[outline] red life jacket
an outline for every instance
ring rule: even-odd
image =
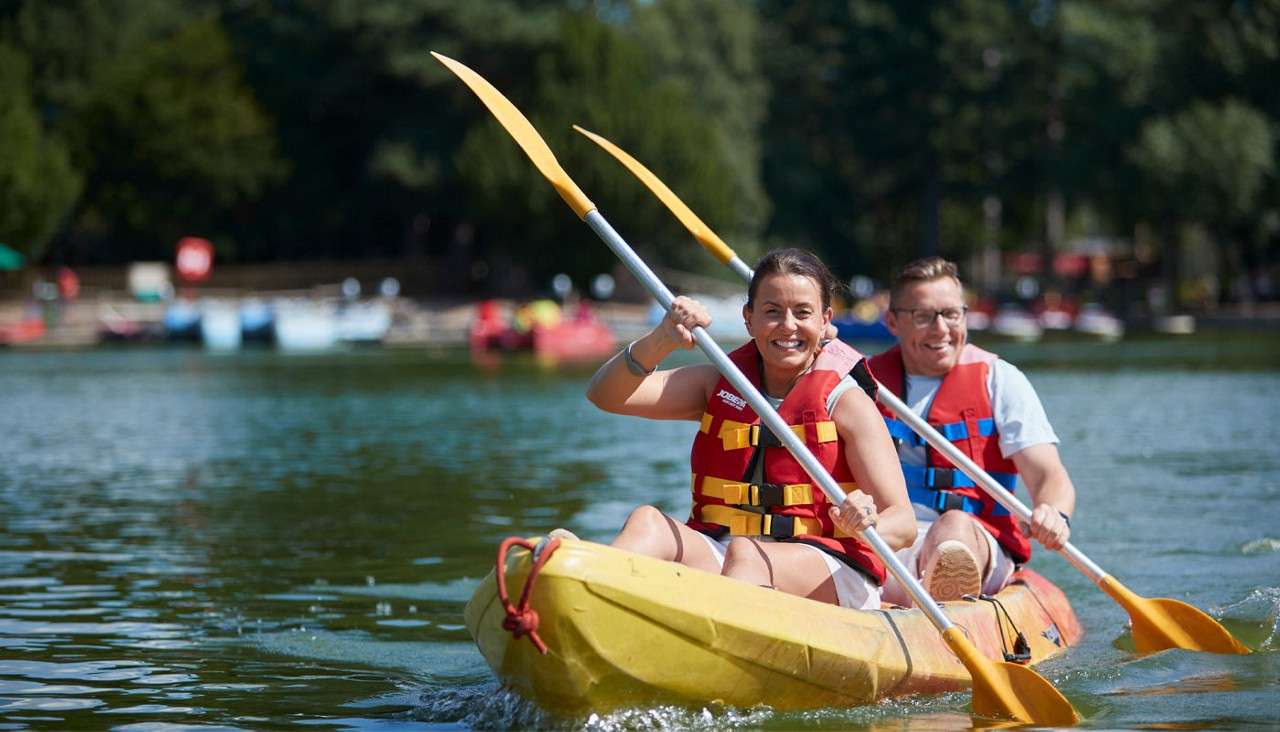
[[[961,352],[959,363],[945,375],[924,419],[1012,493],[1017,484],[1017,466],[1001,454],[987,383],[989,372],[998,356],[968,343]],[[883,406],[879,406],[891,434],[897,442],[925,446],[927,467],[902,465],[911,501],[941,511],[959,509],[971,514],[986,527],[1017,563],[1027,563],[1031,554],[1030,543],[1019,527],[1017,519],[941,454],[932,448]],[[871,371],[884,388],[905,400],[905,371],[899,345],[868,360]]]
[[[794,457],[762,424],[751,406],[725,378],[721,377],[703,416],[691,453],[693,507],[687,526],[716,538],[725,535],[768,536],[811,544],[825,550],[882,584],[887,571],[873,551],[860,541],[837,530],[828,514],[829,500]],[[836,384],[862,360],[861,354],[836,339],[820,350],[812,369],[798,380],[776,411],[846,492],[853,490],[853,478],[845,460],[845,446],[827,409],[827,399]],[[753,340],[731,353],[730,358],[757,387],[762,384],[760,355]],[[751,484],[757,460],[763,460],[763,483]]]

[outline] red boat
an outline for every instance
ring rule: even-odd
[[[480,303],[477,308],[477,316],[470,327],[469,340],[472,350],[478,352],[531,350],[535,355],[556,360],[589,360],[609,356],[617,349],[617,341],[609,327],[599,320],[586,302],[579,304],[572,319],[562,319],[559,307],[549,301],[535,301],[519,308],[510,322],[504,315],[501,307],[496,301],[488,300]]]
[[[0,345],[28,343],[42,338],[46,332],[46,327],[43,318],[36,316],[30,316],[20,320],[9,323],[0,323]]]

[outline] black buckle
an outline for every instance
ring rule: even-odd
[[[754,486],[756,489],[754,499],[752,505],[763,506],[779,506],[784,505],[784,485],[775,483],[761,483]]]
[[[941,513],[953,510],[959,509],[963,510],[965,506],[965,497],[957,494],[941,490],[938,490],[932,506]]]
[[[767,426],[762,423],[757,426],[759,431],[757,445],[760,447],[773,448],[782,447],[780,440],[769,430]]]
[[[954,483],[954,469],[942,468],[930,468],[930,475],[931,479],[929,488],[930,487],[936,490],[947,490],[953,487]]]
[[[766,535],[776,539],[790,538],[795,535],[795,526],[794,517],[769,514],[769,529]]]

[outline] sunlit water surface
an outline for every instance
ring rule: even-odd
[[[552,717],[500,689],[463,628],[462,608],[504,537],[566,526],[588,539],[607,541],[635,503],[651,500],[675,515],[688,511],[686,464],[692,424],[644,422],[601,414],[582,398],[590,369],[555,369],[519,358],[482,370],[464,354],[382,351],[289,357],[265,351],[219,356],[191,349],[0,354],[0,729],[43,728],[448,728],[465,727],[949,729],[969,724],[966,694],[901,699],[859,708],[780,713],[767,709],[652,707],[570,719]],[[1081,494],[1072,537],[1087,554],[1141,595],[1178,597],[1210,612],[1260,652],[1243,658],[1172,651],[1141,658],[1130,652],[1125,614],[1059,558],[1042,555],[1035,566],[1069,594],[1087,633],[1081,645],[1038,669],[1068,695],[1092,727],[1217,728],[1280,724],[1280,656],[1276,651],[1280,593],[1280,453],[1275,434],[1280,407],[1280,349],[1271,336],[1241,339],[1006,346],[1004,350],[1027,368],[1062,438],[1062,453]]]

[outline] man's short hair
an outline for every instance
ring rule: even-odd
[[[959,286],[964,287],[958,275],[957,266],[952,262],[937,256],[916,259],[905,266],[894,279],[891,290],[891,303],[899,302],[903,290],[914,283],[929,282],[944,278],[952,278]]]

